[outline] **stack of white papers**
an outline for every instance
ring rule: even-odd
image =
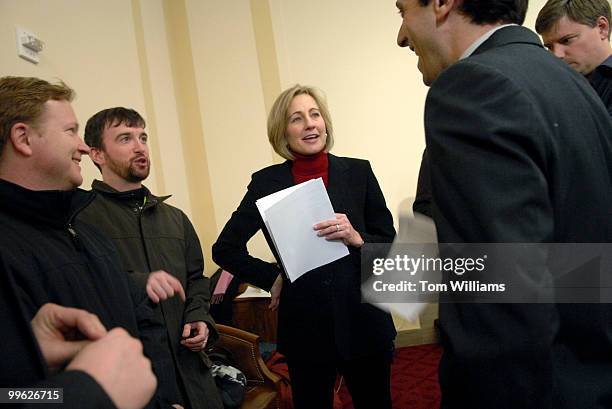
[[[424,257],[433,258],[438,256],[437,252],[432,253],[432,247],[426,244],[437,243],[437,231],[433,220],[420,214],[413,214],[412,209],[414,198],[404,199],[400,205],[399,220],[399,229],[387,258],[393,260],[397,256],[409,255],[414,258]],[[425,309],[427,303],[391,303],[385,302],[386,294],[382,292],[374,292],[372,284],[377,278],[373,276],[361,286],[363,299],[385,311],[395,313],[408,321],[415,321]],[[385,281],[390,282],[402,282],[404,272],[393,271],[385,274]],[[420,268],[412,279],[415,283],[424,278],[424,272]],[[404,246],[407,244],[417,245],[422,243],[423,249],[416,246]],[[414,254],[406,254],[408,249]]]
[[[245,291],[237,296],[235,299],[250,298],[269,298],[271,297],[271,293],[257,287],[256,287],[249,285]]]
[[[347,248],[342,241],[330,241],[318,236],[313,226],[322,221],[335,219],[335,213],[324,185],[322,179],[318,178],[288,188],[262,198],[256,201],[257,206],[275,246],[290,281],[294,281],[307,272],[350,254]]]

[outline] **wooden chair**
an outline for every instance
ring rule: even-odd
[[[219,333],[219,339],[211,348],[211,352],[229,352],[238,368],[244,373],[247,379],[247,390],[244,402],[241,406],[241,409],[278,409],[280,400],[279,389],[279,384],[280,378],[269,370],[266,366],[261,356],[258,340],[259,336],[234,327],[219,324],[215,325]]]

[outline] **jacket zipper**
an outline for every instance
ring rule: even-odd
[[[149,272],[152,272],[150,259],[144,235],[142,224],[142,217],[145,207],[147,203],[147,197],[145,196],[142,206],[137,207],[137,212],[139,229],[140,233],[141,240],[145,255],[147,265]]]
[[[67,230],[71,238],[73,243],[78,251],[80,252],[84,250],[84,248],[77,232],[74,228],[72,224],[73,223],[68,223],[67,228]]]
[[[68,233],[71,238],[73,243],[78,251],[81,252],[85,249],[81,241],[78,233],[74,227],[73,222],[77,215],[79,213],[92,202],[95,197],[95,194],[92,194],[84,204],[74,211],[68,220],[66,227]]]

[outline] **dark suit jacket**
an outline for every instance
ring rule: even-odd
[[[360,250],[349,247],[350,255],[334,262],[311,271],[294,282],[284,280],[279,309],[278,347],[281,352],[296,359],[328,359],[335,346],[340,354],[345,358],[368,354],[390,348],[396,331],[389,315],[368,304],[360,303]],[[222,267],[243,280],[269,290],[280,271],[276,264],[263,261],[248,255],[246,244],[258,230],[262,230],[270,247],[278,260],[274,247],[255,204],[257,199],[294,185],[290,160],[282,164],[270,166],[253,174],[246,195],[227,223],[213,247],[213,259]],[[391,242],[395,234],[391,216],[377,181],[368,161],[333,156],[329,154],[329,185],[327,190],[335,212],[346,214],[352,225],[361,235],[365,242]]]
[[[537,35],[522,27],[512,26],[498,30],[470,56],[446,69],[433,84],[427,98],[425,115],[426,137],[433,201],[433,214],[440,242],[503,243],[612,242],[612,126],[604,106],[584,78],[543,49]],[[440,375],[443,408],[600,408],[612,406],[612,315],[609,305],[531,304],[442,304],[439,309],[444,354],[441,362]]]
[[[432,218],[432,206],[431,183],[429,172],[428,157],[426,148],[423,153],[418,176],[417,189],[413,206],[413,212],[422,214],[423,215]]]

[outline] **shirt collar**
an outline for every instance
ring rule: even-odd
[[[464,59],[470,56],[487,40],[497,31],[505,27],[519,25],[512,23],[510,24],[506,24],[495,27],[487,32],[481,36],[470,45],[464,52],[461,56],[459,60]]]
[[[605,66],[609,68],[612,68],[612,55],[610,56],[602,62],[599,66]]]

